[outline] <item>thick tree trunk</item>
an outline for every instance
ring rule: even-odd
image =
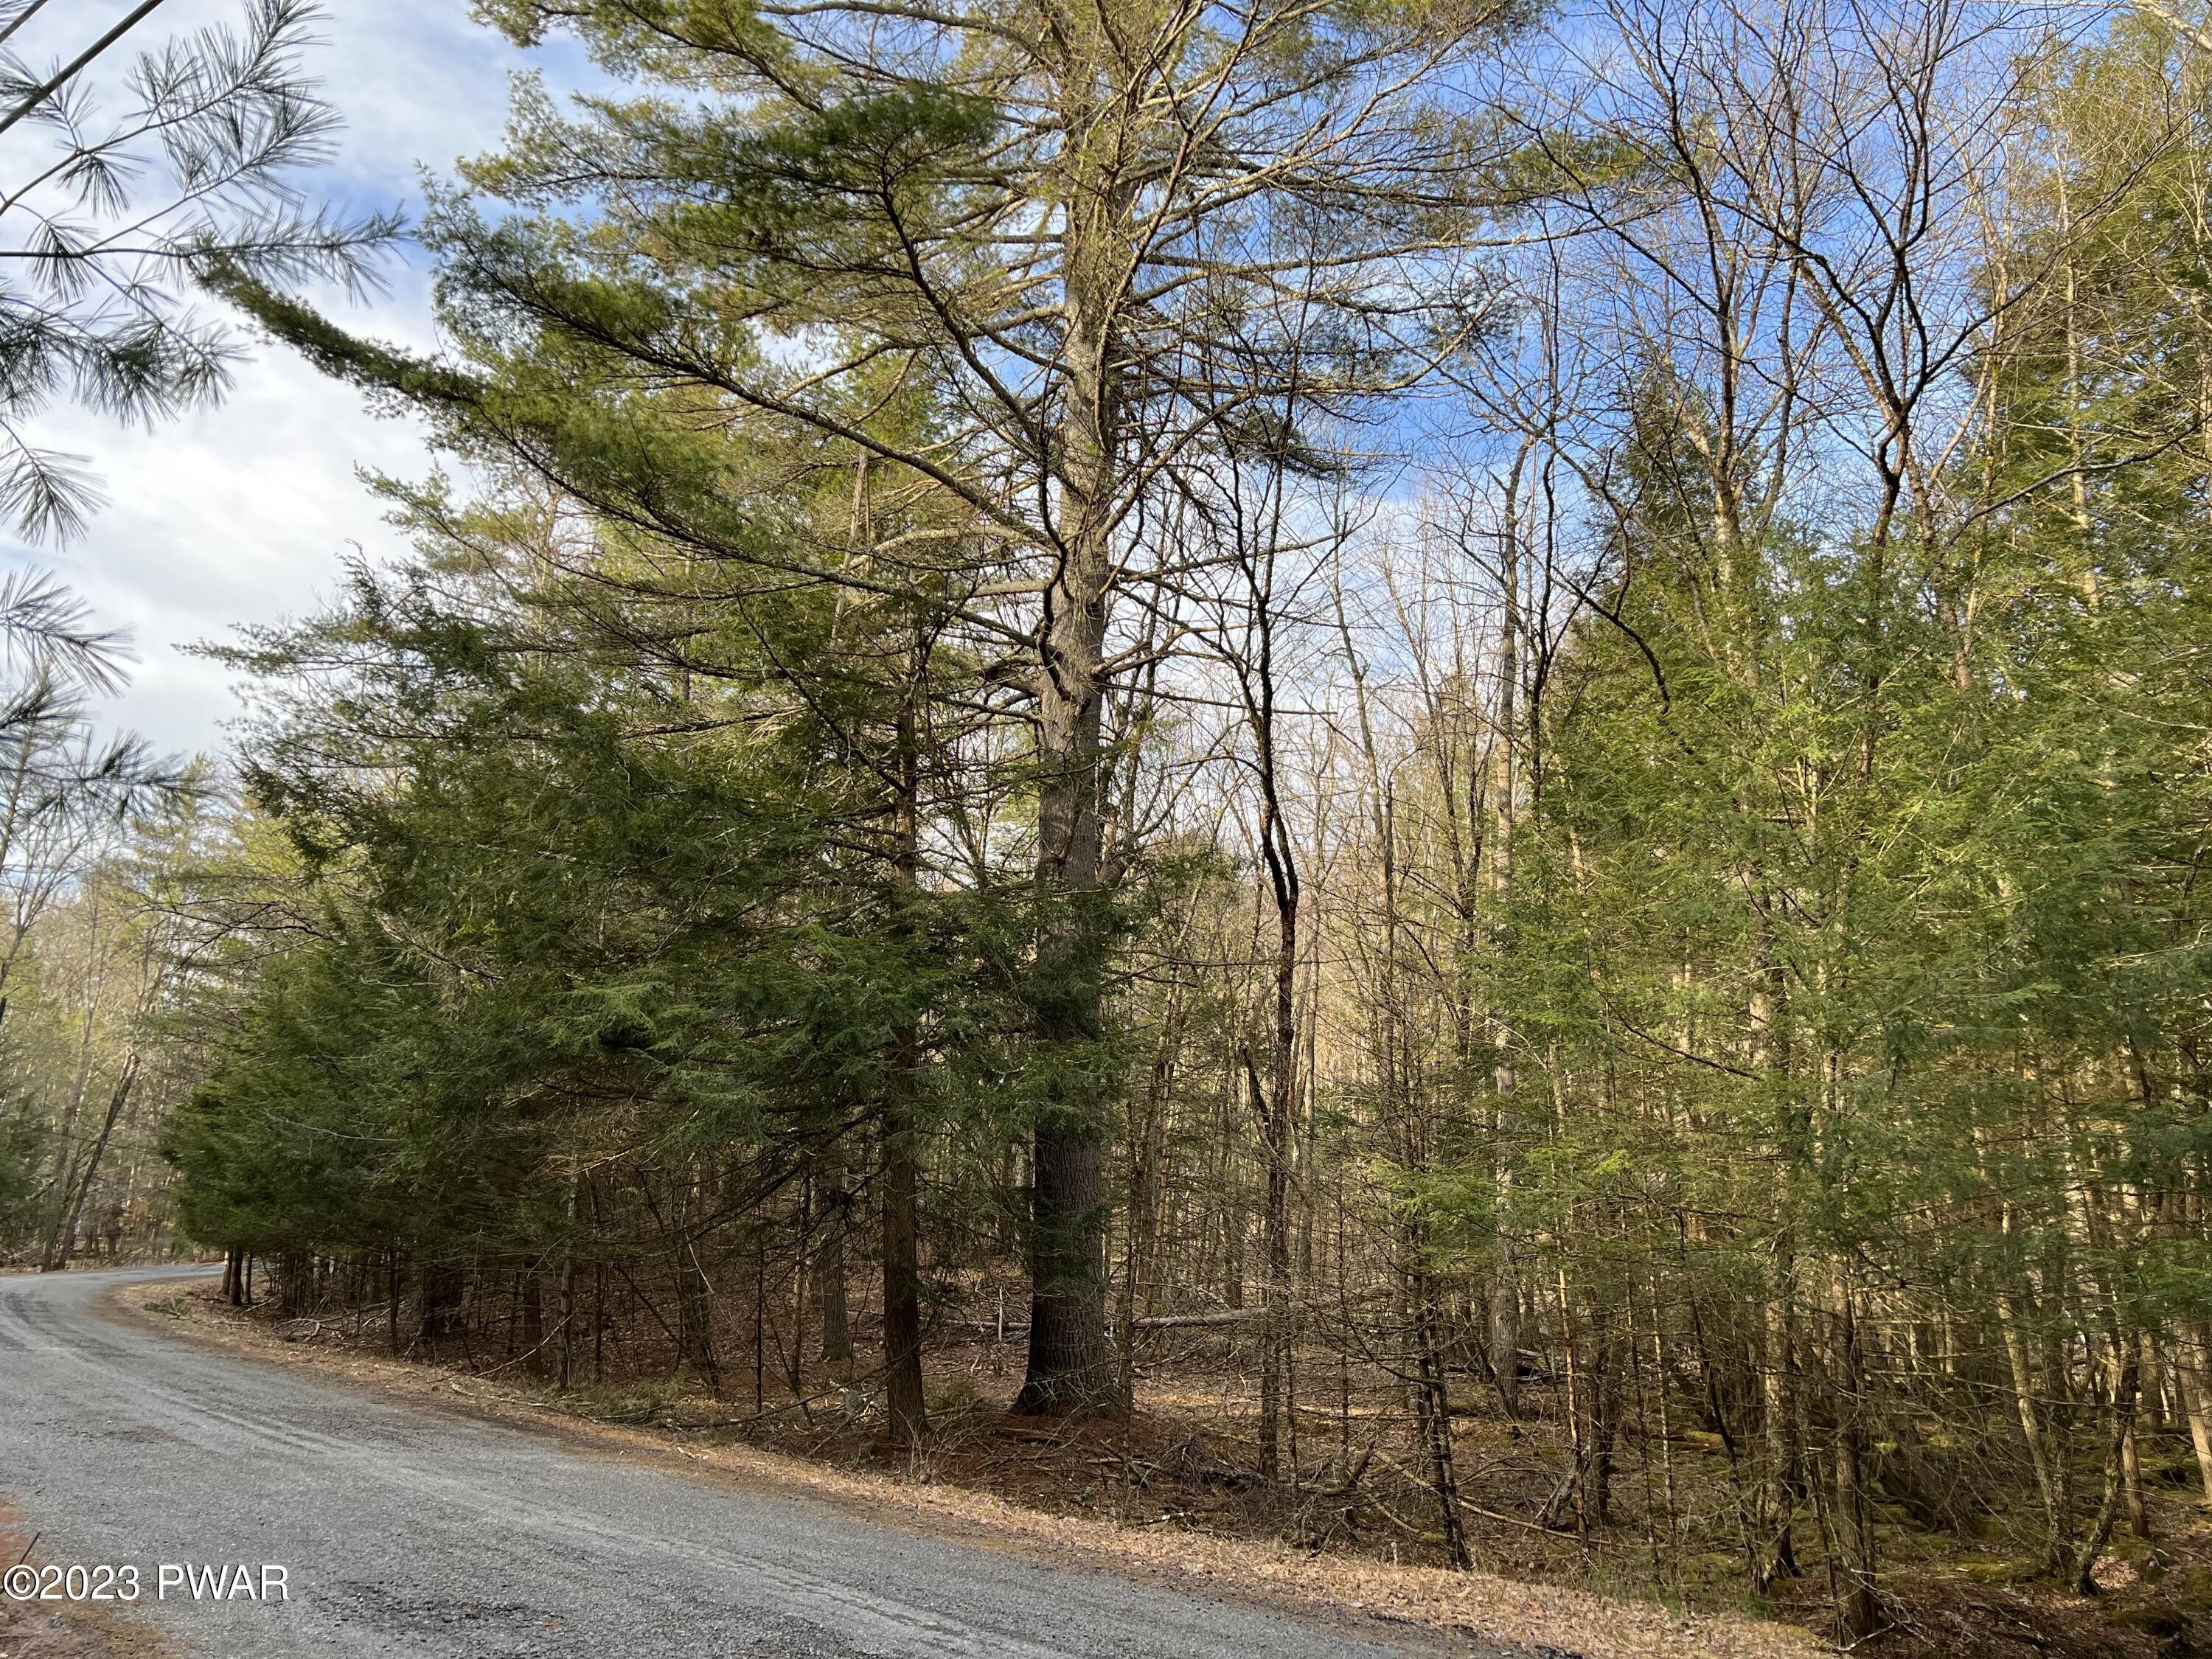
[[[545,1343],[542,1278],[535,1258],[524,1262],[520,1275],[521,1341],[524,1351],[524,1364],[526,1373],[533,1378],[543,1378],[549,1373],[548,1358],[544,1352]]]
[[[458,1331],[463,1301],[463,1281],[459,1269],[447,1263],[428,1262],[422,1268],[422,1304],[419,1328],[420,1340],[432,1348],[451,1338]]]
[[[2206,1349],[2201,1329],[2195,1321],[2181,1321],[2176,1341],[2173,1372],[2178,1382],[2205,1502],[2212,1504],[2212,1385],[2208,1385],[2205,1362]]]
[[[2125,1487],[2125,1499],[2130,1532],[2136,1538],[2148,1540],[2152,1537],[2151,1523],[2143,1489],[2136,1434],[2131,1425],[2125,1434],[2123,1449],[2123,1468]]]
[[[821,1358],[826,1364],[848,1364],[853,1358],[845,1255],[849,1198],[847,1192],[844,1156],[842,1150],[833,1150],[825,1161],[823,1176],[823,1236],[816,1255],[817,1298],[821,1316]]]
[[[1836,1386],[1834,1401],[1836,1427],[1833,1462],[1841,1635],[1847,1644],[1856,1644],[1870,1638],[1881,1626],[1881,1613],[1877,1590],[1878,1562],[1869,1480],[1866,1384],[1860,1358],[1854,1290],[1838,1265],[1834,1277],[1838,1304]]]
[[[919,1238],[919,1154],[914,1115],[922,1051],[920,1034],[909,1024],[893,1032],[882,1124],[884,1180],[883,1220],[885,1372],[890,1433],[893,1444],[910,1449],[921,1445],[927,1429],[921,1351],[922,1306]],[[905,908],[915,896],[920,876],[920,740],[918,702],[924,665],[921,641],[917,638],[908,665],[907,691],[897,723],[895,878],[895,902]]]
[[[1619,1425],[1619,1346],[1607,1309],[1593,1298],[1584,1320],[1583,1361],[1576,1393],[1583,1422],[1576,1437],[1578,1456],[1577,1502],[1583,1537],[1610,1524],[1612,1492]]]
[[[1033,992],[1038,1039],[1054,1056],[1044,1066],[1053,1080],[1035,1132],[1029,1249],[1032,1296],[1027,1376],[1013,1408],[1031,1413],[1105,1407],[1113,1403],[1114,1366],[1104,1322],[1103,1177],[1099,1071],[1086,1049],[1100,1041],[1103,932],[1095,908],[1099,872],[1098,756],[1100,708],[1096,676],[1103,630],[1103,599],[1068,580],[1048,639],[1049,668],[1042,702],[1038,883],[1042,914]]]
[[[1060,241],[1065,394],[1058,439],[1060,510],[1054,527],[1054,574],[1047,589],[1038,680],[1036,884],[1041,909],[1033,984],[1036,1035],[1048,1054],[1049,1094],[1037,1104],[1029,1248],[1032,1302],[1027,1374],[1013,1408],[1024,1413],[1113,1409],[1115,1401],[1114,1353],[1106,1332],[1103,1139],[1108,1109],[1103,1069],[1086,1051],[1101,1041],[1106,930],[1099,909],[1102,886],[1101,743],[1106,631],[1115,573],[1115,534],[1122,416],[1115,317],[1131,271],[1122,224],[1133,196],[1114,144],[1131,115],[1105,89],[1127,79],[1103,14],[1071,14],[1060,76],[1068,167]]]
[[[918,1231],[918,1175],[910,1109],[903,1099],[887,1104],[884,1114],[884,1192],[883,1210],[884,1285],[884,1361],[890,1436],[893,1444],[910,1449],[920,1444],[927,1432],[921,1353],[921,1297]],[[894,1088],[901,1095],[910,1093],[911,1073],[895,1075]]]
[[[288,1250],[281,1256],[277,1291],[280,1310],[289,1318],[303,1318],[312,1314],[319,1304],[315,1291],[313,1256],[301,1252]]]
[[[1103,1315],[1104,1250],[1100,1218],[1104,1202],[1101,1148],[1096,1133],[1040,1127],[1035,1136],[1036,1175],[1030,1262],[1033,1280],[1027,1373],[1012,1409],[1027,1414],[1113,1407],[1114,1363]]]
[[[1764,1347],[1760,1379],[1762,1450],[1760,1467],[1760,1531],[1757,1588],[1764,1595],[1779,1580],[1796,1577],[1800,1571],[1794,1550],[1792,1480],[1797,1462],[1790,1385],[1794,1345],[1787,1263],[1778,1266],[1777,1284],[1767,1297],[1764,1316]]]

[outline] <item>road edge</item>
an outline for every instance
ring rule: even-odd
[[[767,1494],[813,1499],[867,1520],[1058,1565],[1094,1571],[1388,1642],[1546,1659],[1794,1659],[1837,1651],[1802,1627],[1712,1615],[1677,1615],[1652,1602],[1605,1598],[1591,1592],[1504,1578],[1332,1558],[1358,1592],[1299,1580],[1297,1569],[1312,1557],[1285,1547],[1181,1530],[1157,1531],[1031,1510],[971,1488],[905,1480],[881,1472],[845,1470],[741,1443],[684,1445],[678,1435],[588,1419],[441,1366],[283,1341],[271,1328],[213,1314],[204,1319],[155,1310],[155,1290],[178,1297],[204,1281],[181,1278],[123,1280],[89,1299],[100,1316],[199,1349],[289,1369],[374,1397],[555,1438],[586,1454],[635,1459],[689,1478],[736,1484]]]

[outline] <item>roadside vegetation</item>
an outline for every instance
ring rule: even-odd
[[[1834,3],[888,5],[498,0],[483,10],[515,40],[578,34],[618,87],[568,106],[520,82],[507,142],[439,191],[425,224],[444,349],[422,358],[352,332],[278,270],[211,256],[196,275],[272,337],[432,433],[446,471],[379,483],[416,553],[356,569],[324,611],[212,644],[248,698],[235,761],[58,884],[33,955],[60,964],[109,885],[161,1042],[165,1215],[227,1262],[223,1295],[305,1335],[477,1370],[587,1416],[679,1425],[1020,1495],[1048,1509],[1778,1615],[1880,1652],[2180,1653],[2212,1637],[2212,1146],[2207,1117],[2212,455],[2212,28],[2191,8]],[[69,1118],[16,1237],[51,1237],[85,1136]],[[79,1181],[94,1212],[118,1200],[114,1164]]]
[[[216,270],[362,291],[398,227],[390,216],[337,214],[312,205],[304,175],[328,156],[339,118],[305,70],[319,10],[311,0],[246,0],[227,22],[162,33],[151,3],[109,17],[48,10],[49,0],[0,0],[0,524],[26,544],[68,541],[104,503],[103,482],[84,459],[40,442],[38,417],[63,402],[138,424],[156,424],[221,399],[241,351],[240,331],[199,289]],[[144,1259],[174,1242],[166,1172],[153,1144],[165,1116],[208,1072],[191,1031],[170,1020],[210,939],[179,904],[191,872],[229,834],[214,773],[105,729],[99,704],[128,679],[131,645],[52,575],[15,563],[0,582],[0,1264],[65,1267],[74,1257]]]

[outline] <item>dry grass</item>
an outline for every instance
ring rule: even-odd
[[[174,1651],[166,1640],[120,1609],[102,1606],[46,1603],[18,1604],[0,1596],[0,1659],[167,1659]],[[27,1559],[36,1565],[48,1558],[35,1547],[35,1534],[26,1528],[19,1510],[0,1496],[0,1568]]]

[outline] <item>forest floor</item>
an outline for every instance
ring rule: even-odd
[[[648,1448],[736,1477],[807,1489],[933,1529],[1000,1540],[1157,1580],[1451,1639],[1476,1637],[1567,1659],[1802,1659],[1827,1650],[1808,1632],[1778,1623],[1721,1613],[1690,1613],[1579,1589],[1312,1551],[1176,1524],[1118,1524],[1101,1478],[1100,1459],[1119,1461],[1120,1425],[1089,1425],[1019,1445],[1029,1454],[993,1460],[1024,1474],[991,1485],[975,1481],[977,1449],[949,1422],[931,1459],[896,1467],[864,1445],[825,1445],[811,1458],[734,1437],[729,1406],[663,1389],[635,1392],[625,1407],[611,1395],[579,1390],[557,1400],[505,1378],[386,1357],[373,1322],[356,1341],[351,1319],[280,1322],[262,1309],[242,1314],[205,1289],[138,1286],[118,1293],[118,1308],[178,1334],[287,1365],[313,1369],[431,1403],[555,1426],[616,1449]],[[1088,1498],[1080,1486],[1053,1504],[1062,1470],[1091,1468]],[[952,1417],[956,1390],[932,1391]]]
[[[156,1632],[135,1621],[127,1612],[107,1607],[67,1603],[18,1603],[0,1595],[0,1659],[170,1659],[173,1648]],[[36,1565],[41,1559],[35,1534],[29,1532],[7,1504],[0,1502],[0,1569],[25,1561]]]
[[[1752,1601],[1735,1558],[1632,1535],[1588,1549],[1574,1533],[1522,1520],[1532,1480],[1549,1468],[1535,1425],[1470,1421],[1457,1434],[1479,1573],[1442,1571],[1403,1471],[1395,1503],[1378,1497],[1375,1456],[1355,1399],[1299,1414],[1304,1468],[1322,1471],[1295,1499],[1255,1480],[1235,1370],[1185,1355],[1146,1367],[1142,1411],[1128,1422],[1047,1422],[1008,1417],[1000,1403],[1018,1379],[1020,1349],[986,1340],[933,1352],[928,1376],[933,1431],[926,1456],[894,1457],[870,1426],[859,1389],[802,1376],[803,1403],[756,1392],[749,1372],[732,1400],[672,1384],[553,1389],[485,1355],[474,1365],[390,1358],[374,1316],[282,1321],[271,1309],[235,1310],[206,1289],[125,1291],[126,1307],[198,1339],[514,1419],[538,1420],[731,1471],[899,1509],[926,1524],[957,1525],[1084,1555],[1126,1569],[1261,1593],[1340,1613],[1607,1659],[1695,1654],[1759,1659],[1824,1651],[1829,1586],[1817,1562],[1770,1606]],[[2193,1500],[2194,1467],[2147,1437],[2145,1459],[2155,1545],[2117,1535],[2092,1600],[2027,1577],[2008,1540],[1884,1527],[1884,1582],[1893,1627],[1862,1650],[1893,1659],[2175,1659],[2212,1651],[2212,1515]],[[1675,1479],[1717,1489],[1717,1457],[1690,1436],[1678,1448]],[[1352,1466],[1369,1471],[1353,1499],[1330,1490]]]

